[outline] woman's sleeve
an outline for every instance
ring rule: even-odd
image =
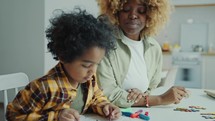
[[[103,89],[104,94],[107,96],[110,101],[111,102],[116,105],[116,106],[125,108],[130,107],[135,103],[133,102],[128,102],[127,100],[128,92],[121,87],[118,83],[122,83],[118,80],[117,82],[116,77],[117,76],[121,76],[119,72],[113,72],[117,70],[113,68],[114,65],[109,64],[111,63],[110,62],[109,58],[105,57],[102,61],[98,67],[97,74],[99,86]],[[111,61],[113,61],[112,59]]]
[[[156,51],[156,57],[154,57],[155,59],[151,61],[156,61],[154,62],[155,64],[153,65],[155,70],[153,74],[152,74],[153,76],[151,80],[150,79],[150,83],[149,88],[152,90],[156,88],[157,88],[157,87],[161,81],[161,77],[163,62],[163,57],[161,49],[159,45],[157,45],[156,48],[153,49],[158,51]]]

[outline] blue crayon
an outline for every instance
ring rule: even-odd
[[[143,114],[139,114],[139,118],[145,120],[149,120],[150,118],[150,117]]]
[[[130,112],[122,112],[122,115],[128,117],[130,117],[132,113]]]

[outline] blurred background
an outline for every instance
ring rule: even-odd
[[[173,78],[175,85],[179,85],[187,87],[211,89],[215,89],[215,77],[213,65],[215,65],[215,0],[171,0],[174,7],[170,20],[157,36],[155,36],[162,48],[164,60],[163,70],[169,72],[173,67],[177,67]],[[61,9],[67,11],[72,10],[75,6],[79,6],[95,16],[99,15],[96,0],[0,0],[0,75],[5,74],[19,72],[23,72],[28,75],[30,80],[33,80],[43,75],[57,63],[57,62],[53,60],[51,54],[47,52],[47,41],[45,35],[45,30],[49,24],[49,20],[53,15],[53,11],[56,9]],[[2,99],[2,92],[0,92],[0,99]]]
[[[171,0],[172,4],[174,7],[170,20],[157,36],[155,36],[162,48],[164,60],[163,63],[163,70],[169,73],[172,68],[177,67],[177,72],[171,76],[174,76],[174,84],[182,86],[196,88],[215,89],[215,77],[213,65],[215,65],[215,0]],[[79,6],[95,16],[99,15],[96,0],[0,0],[0,75],[5,74],[19,72],[23,72],[28,75],[30,80],[33,80],[43,75],[57,63],[57,62],[53,60],[51,54],[47,50],[47,41],[45,35],[45,30],[49,24],[49,19],[53,16],[53,12],[55,9],[72,10],[75,6]],[[2,98],[2,93],[0,93],[0,103]],[[163,77],[166,78],[167,74]]]

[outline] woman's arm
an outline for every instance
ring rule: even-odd
[[[172,104],[176,104],[180,103],[180,101],[184,98],[187,93],[184,87],[178,87],[174,86],[172,87],[164,93],[160,95],[148,95],[148,97],[146,98],[141,98],[138,102],[133,104],[132,106],[137,106],[139,107],[146,106],[147,102],[149,105],[149,106],[164,105]],[[148,100],[145,99],[149,98],[148,99]]]
[[[117,65],[111,65],[110,62],[109,58],[105,57],[102,61],[98,67],[97,75],[98,79],[99,87],[100,85],[104,93],[112,103],[120,107],[132,107],[130,106],[134,103],[132,102],[128,102],[127,98],[128,94],[129,93],[120,86],[122,82],[116,80],[116,76],[123,76],[119,74],[121,73],[119,72],[114,72],[117,70],[112,67]]]

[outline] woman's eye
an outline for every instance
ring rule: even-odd
[[[141,8],[137,11],[141,14],[145,14],[146,12],[146,8],[144,7],[145,8]]]
[[[146,8],[144,7],[140,7],[142,8],[137,9],[137,12],[140,14],[145,14],[146,12]],[[124,12],[128,12],[131,11],[131,7],[125,7],[121,10]]]
[[[130,8],[128,7],[124,7],[122,11],[126,12],[130,11]]]

